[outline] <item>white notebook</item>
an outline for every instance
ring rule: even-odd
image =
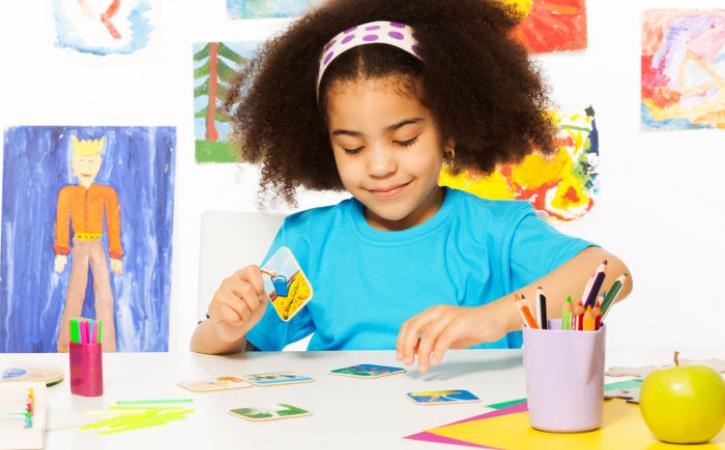
[[[44,445],[44,437],[47,413],[46,390],[45,382],[14,382],[12,383],[0,383],[0,449],[4,450],[9,449],[42,449]],[[32,387],[34,399],[33,403],[32,428],[25,428],[24,420],[11,418],[17,413],[24,411],[27,394]]]

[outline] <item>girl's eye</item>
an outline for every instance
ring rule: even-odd
[[[417,140],[419,136],[415,136],[414,138],[404,141],[393,141],[397,144],[405,147],[412,146]]]
[[[344,148],[343,146],[343,149],[346,154],[353,155],[359,153],[362,149],[362,147],[360,147],[352,149]]]

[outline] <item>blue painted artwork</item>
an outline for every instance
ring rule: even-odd
[[[2,208],[0,257],[0,352],[43,352],[66,351],[68,347],[68,319],[79,316],[104,320],[102,338],[104,351],[167,351],[171,276],[173,205],[176,135],[174,127],[16,127],[5,130],[4,138]]]
[[[154,27],[151,17],[152,7],[149,0],[111,0],[102,2],[91,0],[53,0],[56,35],[56,46],[101,56],[112,54],[130,54],[146,46]]]
[[[306,13],[309,9],[322,4],[325,0],[227,0],[227,11],[230,18],[235,19],[281,18],[301,16]]]

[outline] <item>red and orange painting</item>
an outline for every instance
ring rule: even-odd
[[[562,51],[582,50],[587,47],[587,26],[585,0],[505,0],[508,4],[513,4],[523,13],[524,17],[514,31],[514,36],[521,41],[531,53],[542,53]]]

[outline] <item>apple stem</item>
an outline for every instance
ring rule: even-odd
[[[674,354],[674,362],[676,367],[679,367],[679,351],[675,351]]]

